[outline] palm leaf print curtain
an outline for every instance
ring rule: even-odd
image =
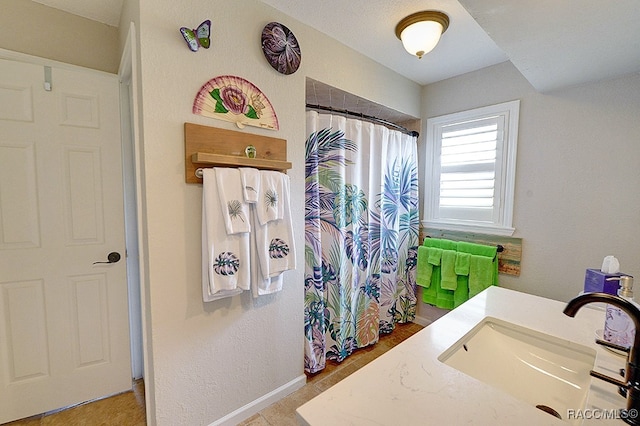
[[[397,324],[414,320],[416,308],[415,275],[419,228],[417,180],[417,151],[416,138],[372,123],[309,111],[307,115],[306,170],[305,251],[305,371],[314,373],[324,369],[327,359],[341,362],[356,349],[377,343],[380,333],[391,333]]]

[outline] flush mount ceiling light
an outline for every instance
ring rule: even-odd
[[[449,19],[447,15],[438,11],[422,11],[410,15],[401,20],[397,25],[395,31],[396,35],[402,42],[404,47],[410,54],[415,55],[420,59],[425,54],[431,51],[437,44],[441,36],[447,29],[449,25]]]

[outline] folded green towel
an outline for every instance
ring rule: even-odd
[[[437,302],[437,292],[440,285],[440,267],[434,267],[431,278],[431,285],[428,287],[422,289],[423,298],[423,302],[435,306]]]
[[[439,286],[436,293],[436,301],[435,305],[440,308],[447,309],[454,309],[454,291],[444,289],[440,286]]]
[[[493,269],[494,259],[485,256],[471,255],[469,265],[469,297],[473,297],[485,289],[494,284],[494,267]]]
[[[441,243],[442,251],[441,260],[440,275],[441,279],[438,288],[436,296],[436,306],[445,309],[454,309],[454,291],[457,286],[457,277],[454,271],[456,252],[455,252],[457,244],[455,242],[448,240],[442,240]]]
[[[442,289],[449,290],[456,290],[457,286],[457,276],[455,271],[456,259],[456,251],[450,250],[443,250],[441,258],[441,285]]]
[[[432,274],[433,270],[433,266],[428,261],[428,247],[420,246],[418,249],[418,255],[416,273],[416,281],[417,285],[424,287],[429,287],[431,283]]]
[[[440,265],[441,261],[441,258],[443,250],[439,248],[433,247],[427,247],[428,258],[428,262],[432,265],[436,266]]]
[[[470,253],[458,252],[456,258],[455,266],[454,269],[456,274],[459,275],[468,276],[469,272],[469,267]]]
[[[469,299],[468,276],[460,276],[460,274],[457,278],[457,287],[454,293],[454,308],[458,307]]]

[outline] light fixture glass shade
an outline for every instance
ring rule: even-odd
[[[447,15],[441,12],[435,11],[421,11],[408,16],[401,20],[397,25],[395,31],[397,36],[402,42],[405,49],[411,54],[421,57],[435,48],[440,39],[442,34],[446,31],[449,25],[449,19]]]
[[[412,24],[403,30],[400,37],[404,47],[409,53],[417,56],[420,58],[435,48],[440,39],[443,29],[442,25],[440,23],[431,21],[423,21]]]

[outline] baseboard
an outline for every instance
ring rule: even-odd
[[[425,327],[432,323],[433,321],[428,319],[424,317],[417,316],[411,321],[424,327]]]
[[[249,403],[218,420],[210,424],[209,426],[234,426],[252,416],[260,411],[304,386],[306,383],[306,376],[304,374],[283,385],[269,393]]]

